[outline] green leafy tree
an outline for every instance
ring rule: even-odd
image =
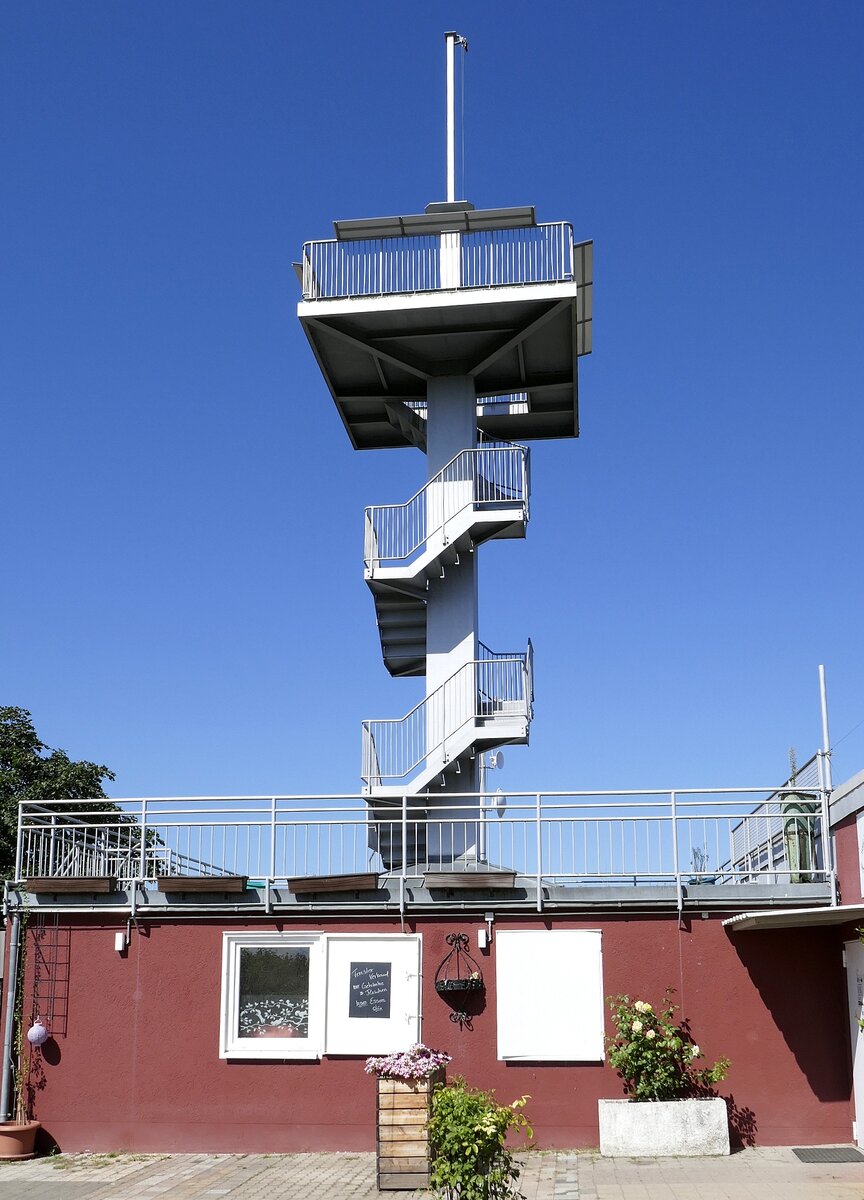
[[[11,878],[14,873],[19,801],[107,799],[103,786],[104,780],[112,780],[116,777],[106,766],[88,761],[74,761],[62,750],[49,748],[39,739],[29,710],[14,706],[0,706],[0,878]],[[99,804],[98,809],[115,808],[110,804]]]

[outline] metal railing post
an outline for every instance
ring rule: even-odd
[[[25,802],[19,800],[18,809],[18,827],[16,841],[15,881],[20,880],[22,872],[23,846],[23,810]]]
[[[407,795],[402,795],[401,836],[402,846],[400,876],[400,888],[399,911],[402,916],[405,910],[405,898],[407,855]]]
[[[146,844],[147,830],[146,826],[147,820],[147,798],[142,798],[141,805],[140,850],[140,854],[139,858],[140,866],[139,874],[142,881],[146,878]],[[134,890],[134,881],[131,882]]]
[[[536,911],[543,912],[542,871],[542,833],[541,820],[542,810],[540,792],[535,795],[536,853],[537,857],[536,870]]]
[[[276,797],[271,797],[271,841],[270,854],[269,873],[271,879],[275,878],[276,870],[276,826],[277,804]]]
[[[678,843],[677,806],[677,794],[673,790],[670,794],[671,822],[672,828],[673,869],[675,874],[676,900],[677,911],[680,919],[683,911],[683,890],[681,880]]]
[[[831,891],[831,906],[837,906],[839,902],[837,874],[834,861],[833,846],[830,830],[830,810],[829,806],[830,794],[830,764],[826,760],[830,751],[817,751],[820,797],[820,811],[821,831],[825,868]]]
[[[54,876],[56,857],[56,813],[52,813],[51,818],[51,831],[50,840],[49,863],[49,869],[48,873],[50,877]]]

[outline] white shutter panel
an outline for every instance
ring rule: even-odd
[[[604,1061],[604,1003],[602,973],[601,935],[599,931],[532,931],[498,931],[495,936],[498,1041],[498,1058],[544,1061],[583,1062]]]
[[[327,940],[327,986],[325,1052],[329,1054],[383,1054],[406,1049],[420,1040],[420,965],[421,939],[419,935],[328,935]]]

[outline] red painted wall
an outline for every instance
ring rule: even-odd
[[[861,872],[859,866],[859,853],[856,814],[852,813],[834,828],[834,848],[841,904],[859,904],[862,899]]]
[[[222,934],[225,929],[399,932],[399,921],[232,922],[218,920],[145,922],[122,957],[114,949],[114,932],[126,925],[74,917],[68,939],[68,988],[58,974],[55,982],[53,1035],[42,1058],[35,1054],[36,1115],[63,1150],[226,1151],[373,1150],[375,1085],[363,1072],[363,1058],[327,1058],[319,1063],[228,1062],[218,1058]],[[709,1061],[726,1054],[733,1062],[721,1091],[732,1100],[733,1120],[758,1144],[837,1143],[851,1140],[851,1089],[845,993],[838,931],[822,928],[729,934],[718,918],[694,919],[682,930],[669,915],[588,920],[500,917],[494,928],[603,928],[604,993],[626,992],[657,1002],[670,983]],[[423,1040],[454,1055],[449,1075],[463,1074],[472,1085],[495,1089],[502,1102],[530,1092],[529,1110],[540,1147],[578,1147],[598,1144],[597,1098],[622,1096],[621,1082],[610,1068],[601,1065],[507,1064],[496,1060],[494,941],[488,956],[475,951],[486,980],[485,1009],[474,1017],[472,1030],[458,1028],[433,986],[435,968],[446,953],[445,934],[465,930],[476,947],[477,917],[444,921],[437,918],[407,923],[424,935]],[[38,922],[28,929],[28,998],[31,992]],[[45,967],[38,990],[46,996]],[[544,1020],[539,1012],[526,1014],[526,1020]]]

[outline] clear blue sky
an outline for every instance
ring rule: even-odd
[[[32,0],[4,5],[0,19],[0,142],[3,580],[1,701],[30,708],[44,741],[115,769],[114,795],[358,791],[361,718],[403,715],[418,696],[417,681],[390,680],[381,662],[371,599],[362,580],[362,506],[406,500],[425,474],[418,452],[353,452],[294,315],[299,292],[291,267],[304,239],[329,236],[331,219],[417,211],[444,194],[443,31],[466,34],[465,193],[478,206],[536,203],[540,220],[572,220],[577,239],[595,239],[594,353],[581,369],[581,439],[533,446],[533,512],[527,540],[481,551],[481,637],[498,650],[536,646],[537,701],[531,748],[510,750],[498,783],[509,789],[728,786],[782,781],[791,744],[803,760],[820,741],[817,663],[826,663],[834,741],[864,720],[864,555],[862,551],[864,183],[864,7],[859,0],[516,3],[291,3],[286,0]],[[837,745],[835,780],[864,767],[864,723]]]

